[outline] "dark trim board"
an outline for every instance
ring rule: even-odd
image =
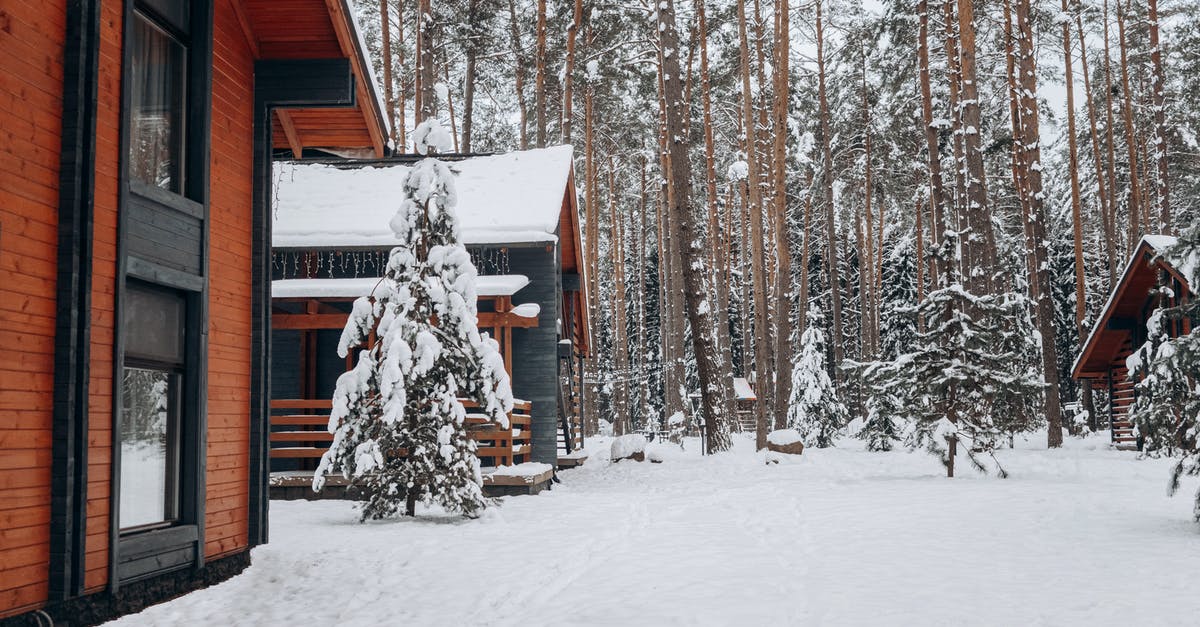
[[[94,202],[96,105],[99,75],[99,0],[71,0],[68,4],[63,69],[63,100],[59,184],[56,335],[55,344],[50,540],[49,599],[55,601],[79,596],[84,589],[87,488],[88,398]]]
[[[301,107],[353,107],[356,101],[354,77],[349,59],[323,59],[319,60],[258,60],[255,65],[253,140],[252,255],[252,312],[251,351],[257,358],[252,361],[250,378],[249,543],[253,547],[269,540],[269,483],[270,468],[269,449],[271,382],[271,204],[273,159],[271,114],[274,108]]]

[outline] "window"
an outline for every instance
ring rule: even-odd
[[[180,194],[184,191],[185,118],[187,51],[183,43],[141,11],[135,11],[129,40],[130,64],[129,176],[132,180]]]
[[[132,282],[126,288],[123,329],[126,344],[122,381],[122,410],[120,416],[120,489],[119,518],[121,531],[138,530],[172,524],[179,519],[181,478],[182,375],[186,364],[185,335],[186,306],[184,297],[176,292]]]

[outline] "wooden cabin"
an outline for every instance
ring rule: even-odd
[[[266,453],[270,263],[268,215],[273,149],[386,154],[388,133],[348,0],[49,0],[5,2],[0,11],[0,294],[0,556],[0,618],[40,625],[46,619],[91,625],[233,575],[249,565],[251,547],[267,542]]]
[[[1119,448],[1140,448],[1128,415],[1135,397],[1134,383],[1129,377],[1126,361],[1147,339],[1147,322],[1152,312],[1161,305],[1172,306],[1188,302],[1192,293],[1185,276],[1159,255],[1176,241],[1170,236],[1150,235],[1144,237],[1135,249],[1095,323],[1073,366],[1072,377],[1105,392],[1110,400],[1108,416],[1113,444]],[[1184,320],[1169,329],[1173,337],[1190,332]],[[1169,287],[1172,294],[1164,303],[1159,286]]]
[[[485,469],[485,488],[492,481],[485,468],[531,461],[557,466],[560,457],[575,460],[582,444],[580,391],[583,363],[589,345],[580,238],[571,146],[562,146],[493,156],[447,157],[456,173],[457,207],[462,237],[480,274],[477,280],[479,327],[498,341],[518,401],[507,430],[488,424],[481,415],[468,415]],[[388,224],[403,200],[402,184],[416,156],[397,156],[381,161],[296,160],[277,167],[273,239],[272,407],[274,411],[271,456],[273,494],[283,498],[314,497],[308,487],[312,471],[331,440],[326,426],[337,377],[353,366],[353,361],[337,357],[337,345],[354,299],[370,295],[379,282],[396,239]]]

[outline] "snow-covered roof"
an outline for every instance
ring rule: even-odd
[[[735,377],[733,380],[733,385],[735,397],[738,400],[756,400],[756,397],[747,379],[740,377]]]
[[[383,247],[397,243],[388,224],[402,201],[402,184],[410,168],[401,164],[326,164],[277,162],[273,214],[273,247],[284,248]],[[474,157],[451,163],[456,175],[457,207],[463,242],[469,244],[509,244],[557,241],[560,215],[573,164],[573,148],[567,145],[515,152],[502,155]]]
[[[360,278],[323,279],[317,278],[276,280],[272,282],[272,298],[355,298],[370,295],[381,280],[376,277]],[[482,297],[501,296],[511,296],[530,283],[525,275],[479,275],[476,280],[477,295]]]

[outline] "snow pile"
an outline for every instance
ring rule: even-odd
[[[614,439],[610,448],[610,459],[614,461],[625,459],[639,455],[644,455],[647,445],[647,441],[646,437],[640,434],[627,434]]]
[[[670,426],[676,426],[685,424],[686,418],[682,411],[673,413],[668,419],[666,423]]]
[[[552,466],[546,463],[530,462],[525,462],[519,464],[508,466],[499,466],[489,474],[493,476],[501,476],[522,477],[529,478],[536,477],[553,470]]]
[[[403,199],[399,191],[411,167],[397,164],[355,166],[289,163],[276,164],[273,216],[273,247],[279,248],[389,247],[399,243],[387,224]],[[569,145],[466,159],[448,164],[456,175],[457,206],[462,241],[467,244],[557,242],[559,221],[572,168],[573,149]]]
[[[787,446],[803,441],[802,435],[794,429],[783,429],[770,432],[767,437],[769,443],[779,446]]]
[[[682,458],[685,454],[683,449],[679,445],[663,441],[657,441],[648,445],[645,454],[647,460],[654,463],[662,463],[669,460],[674,460]]]
[[[536,318],[540,313],[540,305],[536,303],[525,303],[512,308],[511,313],[519,317],[530,318]]]

